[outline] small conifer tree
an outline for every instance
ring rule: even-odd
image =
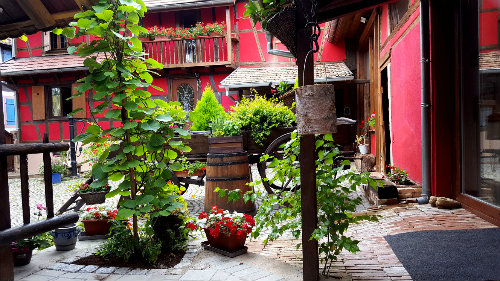
[[[210,129],[208,122],[214,120],[218,118],[225,118],[225,112],[223,106],[219,104],[217,100],[211,87],[207,85],[204,90],[202,96],[200,100],[197,104],[194,110],[190,115],[190,118],[192,122],[191,130],[196,131],[205,131]]]

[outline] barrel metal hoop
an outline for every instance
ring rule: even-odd
[[[227,178],[206,178],[206,181],[216,182],[219,181],[234,181],[245,180],[249,179],[249,176],[245,176],[247,177],[243,177]]]
[[[230,162],[216,163],[207,163],[207,166],[225,166],[241,164],[247,164],[249,163],[248,158],[247,160],[239,161]]]
[[[247,152],[236,152],[234,153],[224,153],[218,154],[220,153],[212,154],[207,154],[207,158],[219,158],[230,157],[239,156],[243,156],[247,155]]]

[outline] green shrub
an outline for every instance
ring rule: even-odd
[[[190,115],[190,118],[192,122],[191,130],[200,131],[205,131],[210,129],[208,122],[225,115],[225,112],[223,106],[219,104],[215,96],[213,91],[210,86],[206,86],[204,90],[201,98],[198,102],[194,110]]]
[[[229,113],[230,119],[236,121],[241,125],[241,129],[251,131],[251,134],[256,143],[261,145],[270,133],[272,128],[283,127],[290,127],[295,121],[295,114],[287,107],[276,100],[267,100],[263,97],[257,95],[252,99],[244,99],[236,105],[232,107],[232,112]]]

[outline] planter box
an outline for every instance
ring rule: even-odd
[[[196,170],[191,174],[190,175],[188,170],[184,170],[182,171],[175,171],[175,175],[178,177],[203,177],[205,174],[204,170]]]
[[[113,223],[109,220],[82,220],[82,222],[84,226],[85,231],[85,235],[89,236],[98,235],[104,235],[108,234]]]
[[[87,205],[100,204],[105,202],[105,195],[109,192],[105,191],[101,191],[103,192],[97,192],[83,193],[79,193],[79,194],[82,199]]]
[[[233,136],[231,137],[212,137],[208,138],[209,148],[209,153],[213,154],[220,153],[234,153],[243,152],[243,137],[241,136]]]
[[[371,177],[375,179],[384,180],[383,186],[379,186],[376,190],[367,184],[362,186],[365,197],[371,205],[391,205],[399,203],[398,196],[398,191],[395,184],[388,180],[384,178],[378,173],[372,173]]]

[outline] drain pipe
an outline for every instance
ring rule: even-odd
[[[421,197],[417,198],[417,202],[420,204],[426,204],[429,202],[430,192],[430,117],[430,49],[429,14],[429,0],[420,0],[420,38],[421,60],[421,130],[422,152],[422,192]]]
[[[267,53],[272,55],[286,57],[291,58],[295,58],[289,51],[285,51],[274,49],[273,50],[272,43],[272,39],[273,35],[270,32],[266,31],[265,33],[267,44]]]

